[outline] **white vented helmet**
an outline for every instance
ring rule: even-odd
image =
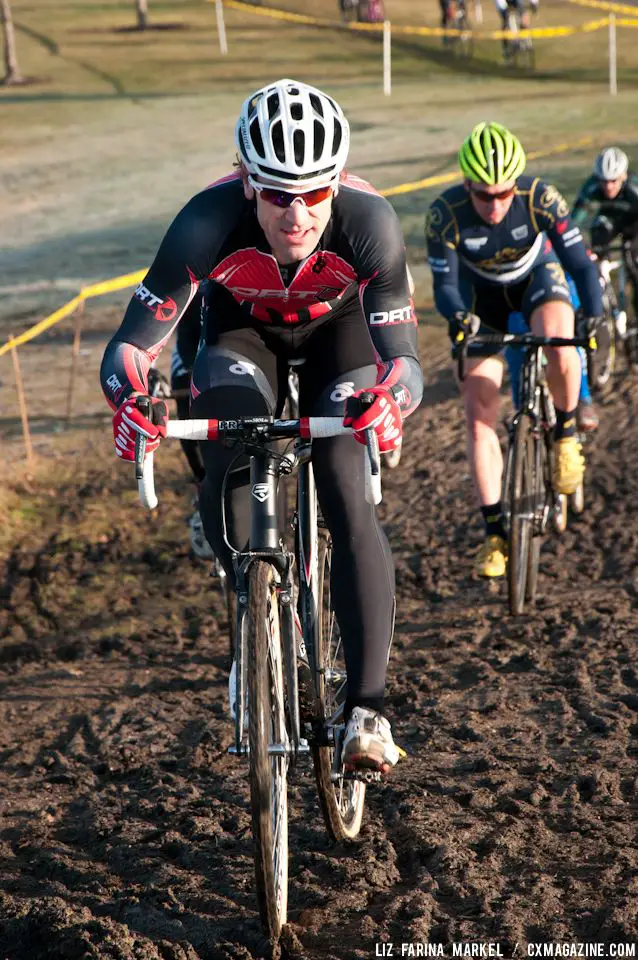
[[[610,147],[603,150],[596,158],[594,165],[594,173],[599,179],[607,181],[616,180],[623,176],[628,171],[628,157],[623,151],[615,147]]]
[[[250,175],[271,179],[300,191],[336,182],[345,165],[349,147],[349,125],[341,109],[333,99],[314,87],[288,79],[283,79],[259,89],[244,101],[235,129],[236,143],[242,160]]]

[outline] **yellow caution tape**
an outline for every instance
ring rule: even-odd
[[[0,357],[12,349],[28,342],[70,315],[84,301],[136,285],[144,280],[148,267],[141,270],[84,287],[76,297],[53,313],[18,336],[9,340],[0,347]],[[460,180],[460,172],[451,172],[396,186],[379,191],[382,196],[389,197]],[[570,143],[561,143],[547,150],[527,153],[528,159],[535,159],[570,151],[591,143],[593,138],[588,136]],[[237,0],[226,0],[233,3]]]
[[[567,0],[574,5],[602,10],[613,13],[624,13],[635,18],[638,17],[638,8],[634,6],[612,2],[607,2],[607,0]]]
[[[461,176],[459,171],[425,178],[421,180],[407,183],[379,191],[382,196],[389,197],[460,180]],[[561,143],[547,150],[527,153],[527,159],[532,160],[570,151],[592,143],[592,136],[587,136],[573,142]]]
[[[239,0],[224,0],[224,7],[251,13],[273,19],[282,20],[294,23],[367,32],[379,32],[383,30],[383,23],[366,23],[344,22],[338,20],[312,17],[272,8],[264,7]],[[581,25],[576,25],[526,29],[516,32],[500,30],[486,31],[470,29],[471,36],[483,39],[499,39],[517,37],[534,37],[541,38],[570,36],[577,33],[597,30],[607,25],[607,17]],[[465,35],[469,31],[449,28],[392,25],[392,34],[399,35],[444,37]]]
[[[137,284],[141,282],[146,274],[147,269],[139,271],[104,281],[82,288],[79,294],[69,302],[49,316],[39,322],[17,337],[11,339],[0,347],[0,356],[12,349],[25,343],[34,338],[74,312],[77,307],[84,301],[91,298],[101,296],[107,293],[118,291]]]

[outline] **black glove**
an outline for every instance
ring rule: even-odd
[[[470,312],[459,311],[448,321],[449,327],[449,334],[453,347],[467,337],[475,336],[478,332],[481,324],[480,318],[476,315]]]

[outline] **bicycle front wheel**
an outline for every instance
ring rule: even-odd
[[[525,600],[533,604],[536,599],[542,535],[544,524],[547,495],[548,469],[548,456],[546,444],[543,438],[537,438],[532,435],[533,474],[532,479],[533,500],[531,508],[533,512],[533,517],[527,564],[527,576],[525,592]]]
[[[253,832],[256,888],[262,925],[269,938],[277,939],[287,918],[288,868],[287,776],[289,761],[285,708],[282,651],[280,636],[278,602],[273,568],[267,562],[257,561],[250,568],[247,641],[249,761],[250,791]]]
[[[589,385],[591,389],[600,393],[604,391],[605,387],[609,384],[615,368],[616,348],[615,339],[616,335],[614,318],[612,312],[606,312],[595,332],[597,348],[594,354],[588,351],[587,358]]]
[[[461,31],[458,41],[456,52],[459,57],[467,59],[471,59],[474,51],[474,44],[472,31],[466,15],[462,14],[458,18],[456,27]]]
[[[530,548],[534,530],[535,504],[535,442],[531,420],[528,416],[522,415],[516,424],[514,432],[510,487],[508,493],[510,516],[508,554],[508,595],[510,612],[514,615],[520,615],[523,611],[526,596],[530,556]],[[535,555],[536,565],[539,557]]]
[[[346,671],[341,636],[332,606],[330,581],[332,548],[329,534],[323,530],[319,533],[318,567],[319,577],[319,599],[315,648],[317,665],[316,676],[316,725],[324,734],[328,722],[337,719],[342,711],[346,696]],[[335,761],[335,744],[321,742],[321,734],[312,749],[315,773],[320,804],[328,832],[332,839],[338,842],[356,837],[360,830],[364,809],[366,786],[360,780],[343,778],[344,769],[337,769]]]

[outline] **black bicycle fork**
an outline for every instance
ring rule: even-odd
[[[245,722],[247,702],[246,668],[247,658],[247,619],[249,600],[249,577],[251,568],[256,561],[265,560],[273,567],[279,578],[277,593],[280,618],[281,652],[284,663],[290,724],[290,746],[282,744],[270,744],[269,753],[290,753],[293,766],[298,754],[309,752],[307,742],[302,740],[300,716],[294,617],[294,582],[293,577],[294,555],[281,548],[278,509],[278,485],[280,477],[290,473],[295,461],[293,456],[282,457],[266,449],[256,448],[251,452],[250,467],[250,493],[256,502],[252,505],[249,549],[242,553],[236,567],[237,613],[236,640],[236,700],[235,741],[229,752],[239,755],[247,755]]]

